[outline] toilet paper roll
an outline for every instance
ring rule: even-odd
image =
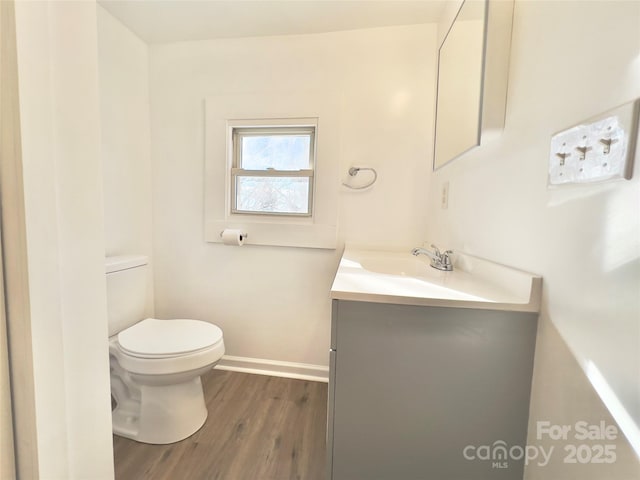
[[[221,233],[222,241],[223,245],[242,246],[244,243],[246,235],[241,230],[235,229],[226,229]]]

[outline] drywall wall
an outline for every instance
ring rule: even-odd
[[[129,254],[152,255],[152,213],[148,59],[148,48],[143,42],[102,7],[97,6],[98,31],[98,54],[101,132],[101,155],[103,166],[105,240],[105,252],[106,256]],[[149,283],[147,315],[153,315],[153,261],[147,268]]]
[[[638,333],[640,268],[639,165],[632,180],[550,189],[546,188],[550,138],[556,132],[640,96],[640,2],[547,2],[517,1],[515,8],[506,125],[502,138],[476,149],[432,175],[427,221],[429,238],[443,245],[541,274],[544,278],[544,300],[534,378],[530,422],[530,443],[536,444],[536,421],[572,424],[580,420],[611,419],[598,397],[583,395],[584,390],[593,392],[583,371],[590,361],[603,371],[627,408],[638,416],[637,392],[640,375],[640,341]],[[571,478],[636,478],[640,471],[621,435],[616,442],[620,459],[614,465],[583,467],[563,463],[563,442],[555,443],[559,451],[552,467],[528,466],[526,479]],[[449,182],[449,209],[441,210],[439,194],[444,183]],[[578,361],[571,363],[570,350]]]
[[[464,0],[448,0],[443,7],[437,26],[437,48],[439,48],[449,31],[460,9]]]
[[[15,478],[15,461],[14,432],[12,418],[12,410],[11,393],[9,371],[9,359],[7,337],[7,327],[5,311],[4,279],[2,274],[0,274],[0,348],[0,415],[0,478]],[[2,268],[2,255],[0,252],[0,268]]]
[[[146,44],[114,18],[102,6],[98,6],[98,46],[102,156],[104,176],[105,213],[105,243],[107,256],[133,252],[151,254],[151,177],[149,107],[148,50]]]
[[[37,440],[37,476],[48,479],[113,479],[112,441],[109,391],[109,375],[104,264],[104,240],[102,194],[102,172],[99,151],[100,139],[97,57],[96,7],[94,2],[16,2],[15,7],[21,138],[30,312]]]
[[[339,105],[337,115],[341,124],[340,171],[342,178],[335,178],[336,188],[340,188],[339,235],[342,242],[405,247],[421,243],[424,237],[424,213],[429,165],[425,153],[431,150],[436,28],[434,24],[311,35],[190,42],[150,46],[151,123],[152,141],[156,317],[196,317],[219,325],[224,330],[227,355],[324,366],[328,365],[330,310],[329,291],[341,251],[259,246],[230,247],[203,241],[204,137],[204,99],[211,96],[226,95],[290,93],[314,95],[319,91],[331,97]],[[350,165],[368,165],[377,168],[380,179],[372,189],[360,192],[347,191],[339,186]]]
[[[36,478],[38,474],[37,441],[35,410],[35,389],[33,375],[33,360],[28,279],[27,249],[25,238],[24,186],[22,169],[16,37],[14,1],[0,2],[0,124],[2,139],[0,143],[0,197],[3,268],[4,313],[6,312],[8,371],[12,385],[10,389],[9,421],[14,425],[1,425],[3,445],[6,439],[11,442],[13,448],[2,445],[2,473],[12,479],[17,473],[5,472],[6,465],[28,478]],[[13,457],[11,461],[4,461],[7,454]]]
[[[2,139],[0,146],[0,362],[0,478],[16,478],[16,465],[20,464],[25,476],[37,476],[36,461],[32,458],[36,450],[28,447],[35,443],[35,437],[33,373],[29,322],[19,321],[21,316],[16,313],[20,309],[28,309],[28,300],[22,292],[26,291],[23,273],[26,268],[26,249],[23,241],[24,235],[24,197],[22,193],[18,95],[17,61],[14,6],[12,1],[0,2],[0,134]],[[11,389],[11,377],[16,384],[19,377],[28,379]],[[13,357],[9,351],[8,335],[10,331],[12,336]],[[19,320],[9,324],[8,319]],[[17,360],[25,357],[23,363]],[[13,369],[9,368],[13,361]]]

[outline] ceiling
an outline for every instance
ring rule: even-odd
[[[437,22],[448,0],[97,0],[101,5],[147,43],[164,43],[221,38],[318,33],[376,27]]]

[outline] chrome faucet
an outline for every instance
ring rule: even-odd
[[[451,261],[451,256],[454,252],[450,250],[446,250],[445,252],[441,253],[437,246],[432,244],[431,246],[434,250],[433,252],[429,250],[422,248],[414,248],[411,252],[412,255],[417,256],[423,254],[429,257],[431,261],[430,266],[436,269],[444,271],[453,271],[453,265]]]

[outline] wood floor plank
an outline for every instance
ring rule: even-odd
[[[114,436],[115,471],[117,480],[171,480],[178,479],[201,480],[317,480],[325,478],[327,384],[323,383],[233,372],[213,370],[202,378],[209,415],[204,426],[189,438],[171,445],[149,445]]]

